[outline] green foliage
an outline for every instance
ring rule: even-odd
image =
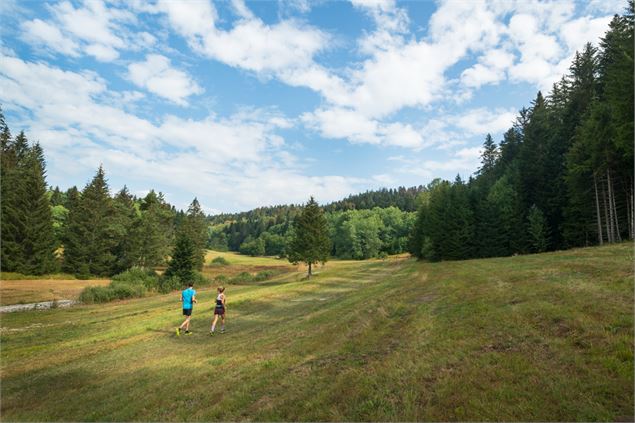
[[[115,273],[116,269],[116,257],[112,252],[118,242],[115,209],[109,193],[104,171],[101,166],[92,181],[87,184],[77,202],[69,209],[68,221],[64,238],[64,269],[70,273],[81,274],[91,274],[105,276]]]
[[[154,270],[140,267],[133,267],[112,277],[112,282],[120,282],[145,286],[149,290],[153,290],[158,287],[159,277]]]
[[[1,225],[0,263],[2,271],[12,271],[30,274],[42,274],[56,271],[58,264],[54,255],[56,244],[50,203],[45,178],[45,165],[42,148],[37,144],[30,146],[23,131],[13,141],[0,109],[0,140],[2,145],[0,169]]]
[[[169,263],[165,273],[166,277],[176,276],[184,283],[193,282],[195,276],[194,272],[196,264],[195,259],[195,251],[196,249],[193,241],[184,234],[180,234],[177,240],[173,251],[172,258]]]
[[[180,233],[187,237],[192,241],[194,249],[193,254],[194,267],[200,270],[204,263],[205,248],[207,241],[207,237],[208,227],[206,218],[197,199],[195,197],[188,209],[187,213],[184,218],[179,229]]]
[[[253,256],[261,256],[265,254],[265,241],[261,238],[257,238],[259,239],[249,240],[249,239],[242,244],[241,245],[239,250],[241,254]]]
[[[261,282],[269,279],[280,274],[280,271],[272,270],[264,270],[254,274],[247,272],[242,272],[232,278],[228,278],[223,275],[218,275],[215,281],[219,283],[244,284],[255,282]]]
[[[182,282],[181,278],[177,275],[166,276],[164,275],[159,281],[158,291],[162,293],[168,293],[172,291],[178,290],[183,288],[185,284]]]
[[[328,225],[322,211],[312,196],[309,201],[294,222],[295,234],[289,246],[288,257],[289,261],[295,264],[303,262],[309,266],[308,271],[309,277],[312,272],[312,265],[320,262],[325,263],[328,259],[331,248],[331,243],[328,234]]]
[[[544,215],[540,209],[533,205],[528,214],[528,232],[530,236],[532,252],[542,252],[546,251],[548,243],[548,229]]]
[[[218,256],[211,260],[211,265],[214,266],[226,266],[230,264],[230,262],[225,258],[221,256]]]

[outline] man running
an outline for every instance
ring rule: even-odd
[[[183,290],[181,296],[183,315],[187,317],[184,322],[176,330],[176,335],[180,336],[181,329],[185,328],[185,335],[191,335],[191,332],[189,330],[190,321],[194,303],[197,303],[196,296],[195,298],[196,292],[193,288],[193,283],[190,282],[187,289]]]

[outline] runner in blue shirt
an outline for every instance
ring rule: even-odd
[[[197,303],[196,296],[195,298],[196,292],[193,288],[193,283],[189,283],[188,288],[182,291],[181,296],[181,301],[183,305],[183,315],[187,317],[184,322],[176,330],[176,335],[180,336],[181,329],[185,328],[185,335],[191,335],[191,332],[189,330],[189,326],[194,303]]]

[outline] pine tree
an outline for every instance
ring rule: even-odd
[[[331,250],[331,243],[329,236],[328,225],[322,210],[311,195],[309,202],[304,207],[300,215],[296,217],[294,224],[295,235],[290,244],[288,254],[288,258],[291,263],[296,264],[303,262],[308,265],[308,276],[311,277],[312,273],[312,265],[319,262],[324,263],[328,260],[329,254]]]
[[[194,272],[195,266],[194,257],[196,248],[193,241],[184,234],[179,234],[173,251],[172,256],[165,273],[166,278],[176,276],[185,284],[194,280]]]
[[[478,171],[478,175],[489,175],[493,171],[498,157],[498,153],[497,146],[493,140],[490,134],[487,134],[486,138],[483,145],[483,151],[481,155],[481,166]]]
[[[26,187],[25,196],[22,200],[22,207],[25,218],[25,229],[24,238],[22,243],[23,265],[22,273],[37,275],[56,271],[57,263],[54,253],[56,246],[51,209],[47,193],[47,188],[45,180],[45,165],[43,152],[39,144],[35,144],[30,151],[25,161],[24,182]]]
[[[136,254],[136,240],[133,236],[133,227],[139,217],[138,216],[133,197],[125,185],[115,196],[113,202],[114,209],[113,230],[117,243],[112,251],[115,256],[115,272],[119,273],[128,269],[133,266],[138,264]]]
[[[84,276],[91,274],[105,276],[113,274],[116,269],[115,257],[113,250],[118,241],[114,217],[115,212],[109,192],[103,168],[101,165],[90,183],[86,185],[76,205],[69,209],[69,214],[64,246],[64,267],[67,271]]]
[[[0,108],[0,138],[1,144],[0,167],[0,218],[1,222],[0,263],[2,271],[15,271],[22,266],[21,241],[20,234],[24,229],[25,223],[19,207],[20,198],[24,195],[24,184],[18,173],[18,160],[11,134]]]
[[[530,235],[532,252],[537,252],[537,253],[546,251],[548,244],[548,229],[545,217],[541,210],[533,204],[528,214],[528,231]]]
[[[181,225],[180,231],[184,233],[187,237],[191,239],[195,246],[194,257],[195,268],[200,270],[203,267],[205,254],[205,249],[208,233],[208,226],[206,217],[202,210],[198,201],[195,197],[190,205]]]

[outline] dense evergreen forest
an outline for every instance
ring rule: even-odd
[[[323,206],[333,257],[362,259],[406,252],[427,260],[450,260],[519,254],[617,242],[635,237],[635,209],[633,167],[633,0],[624,16],[615,16],[598,48],[588,44],[576,54],[569,71],[545,96],[539,91],[529,107],[521,109],[516,120],[497,145],[489,134],[484,142],[480,169],[465,182],[459,176],[453,181],[434,180],[426,186],[369,191]],[[165,265],[178,239],[186,238],[193,242],[195,268],[203,266],[203,248],[239,251],[244,254],[286,256],[295,231],[293,222],[302,210],[300,204],[258,208],[248,212],[205,217],[196,198],[187,211],[178,211],[153,190],[141,199],[131,195],[125,187],[111,197],[102,167],[81,191],[74,187],[64,191],[46,186],[44,153],[38,143],[30,144],[22,131],[13,138],[0,109],[1,167],[1,271],[42,274],[61,270],[78,275],[112,275],[134,266],[149,267]]]
[[[195,245],[194,259],[196,268],[202,267],[207,234],[207,221],[197,200],[193,200],[187,212],[179,211],[165,201],[162,194],[151,191],[142,199],[131,195],[126,187],[111,197],[104,172],[100,166],[93,179],[80,191],[75,186],[63,192],[58,188],[48,189],[45,180],[45,162],[42,150],[38,143],[31,145],[22,131],[13,139],[0,109],[0,136],[2,153],[0,170],[2,227],[1,271],[36,275],[61,271],[84,277],[92,275],[109,276],[137,266],[149,268],[166,264],[174,246],[175,236],[184,233]]]
[[[498,146],[489,135],[485,140],[480,168],[474,177],[465,182],[458,177],[454,182],[434,181],[423,194],[411,245],[411,252],[421,258],[440,260],[510,255],[616,242],[635,237],[633,185],[633,4],[631,0],[625,16],[615,16],[598,48],[588,44],[576,54],[568,74],[563,77],[546,97],[539,92],[530,107],[521,109],[514,125],[507,131]]]

